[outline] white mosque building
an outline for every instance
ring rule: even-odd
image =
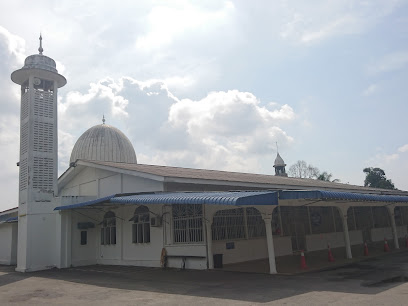
[[[408,192],[370,188],[316,180],[287,177],[284,161],[278,153],[275,163],[275,175],[266,175],[139,164],[132,144],[120,130],[105,123],[89,128],[77,141],[72,151],[69,168],[57,178],[57,90],[66,84],[66,79],[57,72],[54,60],[44,55],[40,38],[39,54],[26,57],[24,67],[12,73],[11,80],[21,86],[21,105],[18,208],[0,212],[0,264],[16,265],[16,271],[27,272],[46,269],[98,264],[201,269],[221,268],[225,265],[258,261],[264,262],[266,271],[273,274],[279,272],[276,262],[277,257],[297,255],[299,251],[313,252],[326,249],[328,244],[349,259],[366,243],[373,244],[387,240],[392,248],[397,249],[407,234],[408,216]]]

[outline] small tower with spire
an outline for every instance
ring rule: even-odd
[[[286,177],[288,176],[285,170],[285,167],[286,165],[284,161],[280,155],[278,150],[278,146],[276,142],[277,150],[277,156],[274,163],[275,173],[276,176],[282,176]]]

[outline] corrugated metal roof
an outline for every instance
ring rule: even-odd
[[[339,200],[362,201],[378,202],[397,203],[408,202],[408,196],[381,195],[367,194],[346,192],[328,191],[317,190],[311,191],[279,191],[279,199],[283,200],[296,199],[311,199],[334,200]]]
[[[73,209],[82,207],[87,206],[91,206],[97,204],[99,204],[105,202],[110,202],[108,201],[117,195],[115,194],[109,196],[97,199],[79,203],[75,204],[68,205],[56,207],[54,210],[62,210]]]
[[[111,203],[132,204],[196,204],[219,205],[277,205],[278,203],[277,192],[266,191],[260,192],[249,191],[247,192],[244,191],[240,192],[191,192],[144,194],[111,198]]]
[[[207,192],[195,193],[191,192],[167,193],[161,193],[139,194],[127,196],[120,196],[116,197],[115,195],[94,200],[70,205],[56,207],[54,210],[65,210],[91,206],[97,204],[105,202],[120,204],[192,204],[227,205],[278,205],[278,196],[277,192],[265,191],[242,191],[240,192]]]
[[[96,165],[105,166],[131,171],[135,171],[169,178],[177,178],[192,179],[209,180],[231,182],[236,182],[242,184],[264,184],[266,188],[287,189],[292,186],[297,189],[307,188],[320,189],[343,190],[370,193],[390,193],[388,194],[404,193],[408,195],[408,192],[393,190],[388,190],[351,185],[347,184],[337,183],[313,179],[298,178],[259,174],[222,171],[214,170],[198,169],[175,167],[151,165],[108,162],[83,160],[83,162],[92,163]]]

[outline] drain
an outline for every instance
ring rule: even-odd
[[[408,282],[408,277],[401,275],[402,276],[397,276],[385,279],[378,282],[373,283],[365,285],[365,286],[370,287],[379,287],[394,283],[399,283]]]

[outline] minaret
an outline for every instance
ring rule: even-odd
[[[57,157],[58,144],[57,115],[57,89],[66,85],[66,78],[57,72],[55,60],[43,55],[42,38],[40,34],[39,54],[28,56],[23,67],[11,74],[11,80],[21,86],[20,140],[19,175],[19,205],[17,271],[31,271],[43,269],[53,265],[54,257],[54,250],[49,249],[55,240],[55,218],[52,214],[53,206],[53,196],[58,194],[57,185],[57,172],[58,168]]]
[[[275,173],[276,176],[282,176],[286,177],[288,176],[285,170],[286,163],[285,165],[285,163],[281,157],[278,151],[278,147],[276,143],[277,149],[277,156],[274,163]]]

